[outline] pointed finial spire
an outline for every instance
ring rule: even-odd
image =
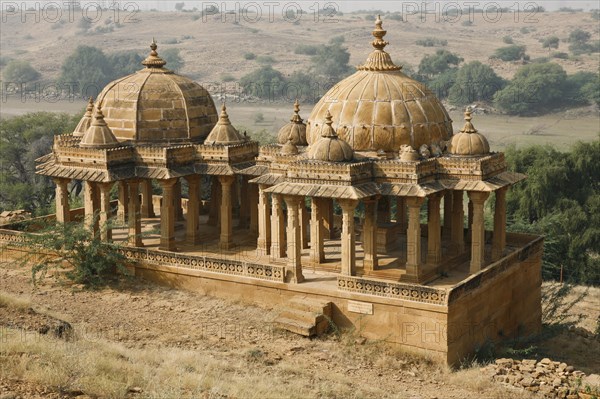
[[[94,104],[94,102],[92,97],[89,97],[88,104],[87,104],[85,116],[89,117],[93,116],[92,115]]]
[[[290,121],[291,122],[299,124],[303,123],[303,119],[301,118],[299,114],[300,108],[298,100],[296,98],[294,105],[294,113],[291,118]]]
[[[101,108],[101,104],[98,104],[97,107],[93,123],[92,121],[92,126],[106,126],[106,122],[105,122],[103,113]]]
[[[161,68],[166,65],[166,61],[159,57],[157,51],[157,44],[153,36],[152,42],[150,46],[151,50],[150,55],[141,63],[148,68]]]
[[[327,110],[326,117],[325,116],[326,121],[326,123],[325,121],[326,126],[324,126],[323,125],[321,137],[338,138],[337,134],[332,126],[333,121],[332,120],[332,116],[329,110]]]
[[[472,119],[471,112],[472,114],[472,109],[469,105],[465,110],[464,115],[465,124],[463,128],[459,132],[466,133],[477,133],[478,131],[473,125],[471,121]]]
[[[390,56],[384,49],[389,43],[383,39],[387,32],[382,26],[383,22],[379,14],[375,22],[375,27],[372,33],[375,39],[371,43],[375,50],[371,52],[364,64],[357,67],[358,70],[379,71],[391,71],[400,70],[403,68],[394,64]]]
[[[226,108],[225,102],[222,103],[221,111],[218,123],[221,124],[230,124],[230,122]]]
[[[375,27],[371,34],[376,38],[372,43],[373,47],[379,50],[383,50],[388,43],[388,42],[383,40],[383,37],[386,35],[387,31],[382,28],[382,20],[379,14],[375,22]]]

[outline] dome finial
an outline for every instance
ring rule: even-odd
[[[301,118],[299,114],[300,108],[298,100],[296,98],[294,105],[294,113],[291,118],[290,121],[291,122],[299,124],[303,123],[303,119]]]
[[[90,96],[88,100],[88,104],[87,104],[85,116],[87,116],[91,117],[92,115],[94,104],[93,98]]]
[[[226,105],[224,101],[222,104],[221,111],[219,119],[219,122],[222,124],[230,124],[230,122],[228,114],[226,110]]]
[[[389,43],[383,39],[387,32],[387,31],[382,28],[382,21],[379,14],[375,22],[375,27],[371,34],[376,38],[371,43],[375,50],[371,52],[364,64],[357,67],[358,70],[377,71],[393,71],[400,70],[403,68],[394,64],[390,56],[384,49]]]
[[[153,37],[150,47],[151,49],[150,55],[141,63],[148,68],[161,68],[168,63],[158,56],[157,49],[157,44],[155,38]]]
[[[331,114],[329,110],[328,109],[325,117],[326,121],[325,124],[327,125],[323,127],[321,136],[325,138],[325,137],[332,138],[338,138],[337,134],[332,126],[333,121],[331,120],[333,119]]]
[[[383,37],[386,35],[387,31],[382,28],[382,22],[380,15],[378,15],[375,24],[375,28],[372,32],[372,34],[376,39],[371,43],[375,48],[382,51],[389,42],[383,40]]]
[[[471,121],[472,119],[471,112],[472,114],[472,109],[469,105],[465,110],[464,115],[465,124],[463,128],[459,131],[462,133],[477,133],[478,131],[473,125]]]

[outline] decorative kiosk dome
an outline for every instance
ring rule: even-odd
[[[327,110],[325,126],[321,129],[322,135],[320,139],[311,147],[311,151],[310,158],[315,160],[329,162],[341,162],[353,160],[354,152],[349,144],[338,136],[332,126],[332,116]]]
[[[79,137],[83,136],[91,124],[92,119],[92,115],[94,104],[93,99],[90,97],[88,101],[88,104],[86,108],[86,112],[74,130],[73,135]]]
[[[290,138],[294,145],[306,146],[308,144],[306,140],[306,125],[303,121],[299,114],[300,109],[299,104],[297,99],[294,104],[294,113],[291,118],[289,123],[288,123],[281,128],[278,133],[278,144],[286,144]]]
[[[299,154],[299,151],[296,145],[293,141],[291,137],[290,137],[285,145],[282,146],[281,150],[281,154],[284,155],[295,155]]]
[[[487,139],[475,129],[471,121],[472,120],[470,107],[468,107],[465,112],[465,125],[460,131],[460,132],[453,136],[451,141],[449,150],[450,154],[460,156],[477,156],[489,154],[490,150],[489,144]]]
[[[398,152],[402,145],[410,145],[417,150],[422,145],[447,140],[452,136],[452,121],[441,103],[429,89],[401,72],[402,67],[394,64],[390,56],[384,49],[388,42],[382,40],[386,33],[382,28],[382,20],[378,17],[372,34],[376,39],[371,43],[375,49],[369,56],[364,64],[357,67],[357,72],[337,84],[324,95],[312,110],[307,122],[307,140],[310,145],[314,144],[319,138],[326,112],[331,112],[336,122],[335,128],[340,137],[344,139],[357,151],[375,151]]]
[[[163,143],[173,143],[185,141],[201,142],[209,133],[219,118],[213,101],[208,91],[196,83],[165,68],[166,62],[158,56],[156,43],[153,39],[150,55],[141,63],[146,67],[135,73],[109,83],[98,96],[97,102],[102,103],[105,115],[105,121],[119,141],[133,141],[150,144]]]
[[[83,136],[79,144],[80,147],[94,148],[98,149],[107,148],[111,148],[119,146],[119,143],[110,128],[106,124],[103,113],[99,105],[93,119],[94,120]]]
[[[206,139],[204,143],[206,145],[225,145],[240,144],[246,142],[246,138],[240,134],[236,128],[231,123],[227,114],[225,105],[223,103],[219,120]]]

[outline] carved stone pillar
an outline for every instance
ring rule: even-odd
[[[249,226],[249,230],[251,234],[258,235],[259,227],[259,210],[258,206],[259,200],[259,187],[255,184],[248,184],[249,190],[250,201],[249,202],[249,220],[250,218]],[[267,214],[269,213],[268,202],[268,196],[267,199]],[[270,234],[270,228],[268,233]],[[270,242],[270,235],[269,239]]]
[[[97,233],[98,229],[98,217],[97,213],[98,209],[97,196],[96,190],[97,192],[96,182],[84,181],[84,223],[85,227]]]
[[[437,193],[432,195],[428,199],[428,242],[427,263],[434,265],[439,265],[442,259],[441,232],[441,223],[440,210],[441,194]]]
[[[99,220],[101,235],[101,239],[107,242],[112,240],[112,227],[110,222],[111,214],[110,192],[112,187],[113,183],[98,183],[98,187],[100,199],[99,204],[100,209],[99,216]]]
[[[182,221],[184,220],[182,203],[182,198],[181,181],[179,178],[174,188],[174,201],[175,211],[176,221]]]
[[[313,197],[311,200],[311,220],[310,224],[311,232],[310,236],[311,244],[310,258],[312,262],[321,263],[325,261],[324,244],[324,232],[323,209],[327,205],[324,205],[325,202],[323,198],[317,198]]]
[[[363,238],[364,260],[364,271],[366,272],[376,270],[378,265],[377,248],[377,218],[378,214],[377,209],[377,199],[374,198],[363,200],[365,207],[365,218],[363,228]]]
[[[241,229],[245,229],[249,227],[250,211],[250,207],[252,203],[252,198],[249,189],[249,185],[246,177],[242,175],[239,187],[240,194],[238,198],[240,198],[239,205],[239,212],[238,227]],[[256,206],[256,202],[252,205]]]
[[[208,219],[207,224],[213,226],[217,226],[219,222],[219,201],[221,197],[221,189],[218,177],[214,175],[211,180],[211,191],[209,207],[209,215]]]
[[[451,235],[452,218],[453,202],[453,192],[448,190],[444,194],[444,219],[442,231],[442,236],[446,239],[450,239]]]
[[[408,208],[407,250],[406,276],[409,280],[418,282],[422,274],[421,265],[422,265],[421,248],[421,235],[420,214],[420,210],[425,198],[415,197],[408,197],[406,200]]]
[[[386,196],[382,196],[378,201],[377,208],[377,217],[378,223],[382,224],[389,223],[391,214],[390,209],[391,208],[390,197]]]
[[[153,203],[153,192],[152,181],[148,179],[141,180],[142,203],[141,204],[141,216],[144,218],[154,218],[155,216],[154,208]]]
[[[471,254],[470,273],[472,274],[481,270],[485,262],[485,236],[484,213],[484,208],[485,202],[489,196],[489,192],[469,192],[468,195],[472,203],[473,215],[471,246]]]
[[[299,205],[299,219],[301,235],[301,249],[309,249],[309,216],[306,207],[305,198],[302,196]]]
[[[67,223],[71,221],[70,212],[69,198],[68,185],[70,180],[63,178],[52,178],[56,186],[55,190],[56,212],[56,221],[59,223]]]
[[[288,210],[287,215],[288,219],[287,228],[287,274],[291,276],[291,282],[298,283],[302,282],[304,279],[302,272],[301,257],[301,241],[300,216],[301,197],[293,196],[286,196],[284,197]]]
[[[473,217],[473,201],[471,201],[469,196],[468,206],[467,227],[466,242],[469,243],[471,242],[472,231]]]
[[[161,235],[159,249],[166,251],[176,251],[175,238],[175,214],[174,191],[177,180],[177,178],[173,178],[171,179],[159,181],[162,189],[161,215]]]
[[[463,191],[453,191],[452,217],[451,238],[452,255],[458,255],[464,253],[465,249],[464,242],[464,216],[463,195]]]
[[[128,201],[129,203],[128,192],[127,181],[123,180],[118,182],[118,198],[117,219],[118,223],[123,225],[126,223],[128,214],[127,215]]]
[[[257,187],[259,188],[258,199],[258,229],[257,250],[260,255],[266,255],[270,253],[271,239],[271,218],[270,211],[269,196],[267,192],[265,192],[268,186],[261,184]]]
[[[282,198],[280,194],[272,194],[271,229],[272,229],[271,240],[271,248],[270,253],[273,258],[284,258],[286,255],[286,244],[285,231],[284,214],[282,206]]]
[[[339,203],[342,208],[342,223],[341,246],[341,274],[353,276],[356,274],[355,243],[354,212],[358,203],[356,200],[339,200]]]
[[[334,239],[334,207],[333,200],[328,198],[324,198],[322,206],[322,212],[324,227],[324,239]]]
[[[220,219],[220,236],[219,247],[222,249],[229,249],[234,246],[232,236],[232,210],[233,202],[232,192],[233,184],[235,179],[234,176],[219,176],[219,179],[221,187],[221,196]]]
[[[191,175],[185,177],[188,183],[188,205],[186,227],[186,242],[193,245],[197,244],[199,240],[199,224],[200,202],[200,175]]]
[[[140,198],[139,193],[139,180],[128,180],[128,195],[129,199],[128,204],[128,240],[130,245],[137,247],[143,247],[141,232]]]
[[[396,197],[396,221],[397,225],[399,225],[401,230],[406,230],[407,226],[407,221],[406,202],[405,197]]]
[[[506,194],[508,190],[508,187],[503,187],[495,192],[494,228],[492,250],[492,260],[497,260],[501,258],[504,252],[506,245]]]

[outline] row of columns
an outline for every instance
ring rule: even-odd
[[[152,199],[152,185],[150,180],[133,179],[118,182],[118,198],[117,221],[127,224],[129,232],[129,244],[133,246],[143,246],[141,231],[141,217],[155,217]],[[97,232],[102,228],[100,233],[103,240],[112,240],[112,233],[108,222],[111,217],[110,191],[114,183],[101,183],[84,181],[84,222],[87,227]],[[177,178],[158,180],[162,190],[161,213],[161,233],[159,249],[175,252],[175,222],[182,217],[181,196],[181,181]],[[219,214],[220,228],[219,243],[221,248],[228,249],[233,246],[232,231],[232,187],[235,180],[235,176],[218,176],[219,202],[215,197],[212,202],[221,204]],[[197,244],[199,240],[200,190],[200,175],[185,176],[189,189],[189,196],[186,229],[186,243]],[[56,221],[63,223],[71,221],[68,193],[69,179],[55,178],[56,190]],[[246,214],[251,226],[258,224],[258,215],[248,204]],[[247,184],[248,191],[251,197],[254,190]],[[142,194],[140,202],[140,190]]]

